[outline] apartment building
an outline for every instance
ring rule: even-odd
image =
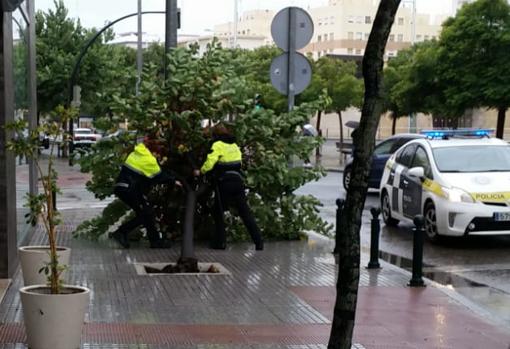
[[[300,51],[310,53],[315,59],[327,54],[362,56],[364,51],[377,9],[380,0],[330,0],[327,6],[311,8],[307,10],[313,19],[314,25],[314,35],[310,44]],[[271,22],[276,12],[269,10],[251,10],[243,13],[236,24],[231,22],[215,25],[213,35],[225,41],[228,47],[254,48],[254,43],[265,45],[273,44],[270,30]],[[404,2],[398,12],[388,44],[387,57],[395,56],[398,51],[411,45],[414,31],[414,41],[418,42],[436,38],[441,30],[441,24],[445,17],[434,17],[424,14],[416,14],[414,26],[412,6]],[[234,27],[237,27],[237,35],[234,35]],[[251,36],[258,39],[250,40]],[[266,40],[259,40],[262,36]],[[240,42],[239,38],[244,38]]]
[[[327,6],[309,9],[315,25],[314,36],[310,44],[302,49],[316,58],[329,54],[362,56],[364,52],[377,10],[379,2],[378,0],[330,0]],[[386,55],[388,57],[396,56],[397,52],[402,49],[411,46],[412,42],[419,42],[437,38],[441,30],[441,24],[446,18],[442,16],[431,17],[430,15],[417,13],[414,17],[412,5],[404,2],[398,10],[393,27],[388,40]],[[413,16],[416,20],[413,25]]]
[[[239,18],[237,23],[237,36],[250,37],[250,36],[267,38],[267,42],[264,44],[272,45],[270,26],[276,12],[269,10],[251,10],[243,13]],[[234,29],[236,26],[232,21],[214,26],[214,35],[220,38],[229,38],[231,41],[234,37]]]

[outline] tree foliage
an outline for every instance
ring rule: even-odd
[[[63,281],[60,277],[67,267],[59,263],[57,252],[57,229],[61,221],[59,212],[54,209],[53,193],[59,193],[57,182],[58,175],[54,165],[54,154],[55,140],[63,135],[59,122],[75,116],[75,110],[59,106],[53,112],[49,121],[28,132],[28,124],[26,120],[21,119],[6,125],[6,130],[11,138],[7,141],[6,149],[17,155],[23,156],[34,161],[38,177],[42,187],[42,193],[36,194],[27,193],[25,206],[29,208],[29,212],[25,217],[28,223],[35,226],[38,222],[42,222],[49,241],[49,253],[50,261],[39,270],[40,273],[44,271],[48,279],[48,284],[52,294],[60,293]],[[39,157],[40,143],[40,134],[46,134],[53,140],[48,160],[44,164]]]
[[[325,107],[327,100],[323,98],[312,104],[303,104],[290,113],[281,113],[268,108],[255,109],[253,105],[253,92],[266,87],[251,74],[239,74],[239,56],[248,57],[248,53],[225,50],[214,42],[202,56],[198,56],[198,47],[174,49],[168,57],[168,80],[162,81],[159,67],[152,63],[145,67],[139,96],[129,96],[113,95],[112,116],[100,121],[112,128],[127,119],[132,130],[142,133],[157,129],[165,140],[161,153],[163,167],[177,172],[179,178],[194,186],[192,172],[205,158],[211,141],[209,129],[201,127],[204,122],[211,124],[229,119],[244,154],[243,163],[246,182],[250,189],[249,201],[266,238],[297,239],[305,230],[312,229],[326,234],[330,228],[317,216],[318,201],[312,197],[298,197],[292,193],[309,180],[318,179],[322,173],[320,169],[290,168],[288,164],[293,157],[304,159],[317,144],[318,140],[308,137],[302,137],[299,129],[316,109]],[[110,142],[101,142],[89,154],[85,154],[81,162],[83,170],[92,172],[93,178],[87,185],[100,199],[111,195],[114,182],[123,161],[133,143],[133,138],[126,134]],[[152,192],[152,198],[158,213],[158,223],[163,230],[173,233],[178,225],[184,200],[183,193],[174,189],[161,187]],[[210,202],[207,195],[199,203],[197,219],[195,227],[208,232],[210,225],[206,214],[209,210]],[[94,230],[95,237],[106,232],[107,228],[117,220],[120,215],[109,212],[109,224],[103,224],[104,230]],[[85,224],[78,230],[78,234],[90,234],[90,224]],[[237,229],[233,237],[241,237]],[[245,61],[246,66],[251,66],[252,61]]]
[[[363,82],[355,76],[357,69],[355,62],[347,62],[334,58],[328,56],[324,56],[317,61],[316,66],[317,73],[321,78],[321,80],[324,84],[324,88],[332,102],[325,112],[336,112],[339,118],[340,142],[343,145],[343,127],[342,112],[351,107],[361,107],[363,96]]]
[[[510,63],[507,56],[510,51],[510,5],[504,0],[478,0],[462,7],[455,18],[451,18],[444,23],[439,45],[440,78],[444,81],[446,101],[449,108],[460,113],[468,108],[485,107],[498,109],[498,136],[503,137],[504,119],[505,113],[510,105]]]
[[[62,0],[54,0],[54,8],[44,12],[39,10],[36,14],[36,50],[38,105],[39,111],[44,114],[51,112],[57,105],[67,105],[69,101],[69,79],[78,55],[92,36],[98,33],[96,29],[87,29],[82,26],[79,20],[74,20],[68,16],[68,11]],[[88,50],[79,68],[79,73],[77,83],[82,89],[82,99],[81,112],[85,114],[94,113],[102,109],[97,104],[97,95],[112,86],[124,84],[118,80],[127,66],[135,67],[125,60],[130,56],[125,54],[126,49],[119,46],[104,44],[113,39],[113,31],[107,30]]]

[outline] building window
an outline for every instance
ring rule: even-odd
[[[395,40],[395,35],[394,34],[390,34],[389,36],[389,40],[390,42],[394,42]]]
[[[356,40],[362,40],[363,38],[363,33],[359,32],[356,32]]]
[[[331,16],[330,19],[330,24],[333,25],[334,25],[335,17]]]
[[[348,16],[348,23],[354,23],[354,16]]]
[[[403,34],[398,34],[397,40],[398,42],[402,42],[403,40]]]
[[[318,58],[322,57],[321,56],[321,52],[318,52]]]
[[[357,16],[356,19],[356,23],[361,24],[363,23],[364,17],[362,16]]]
[[[370,16],[365,16],[365,24],[370,24],[372,23],[371,18]]]
[[[364,35],[365,41],[368,41],[370,33],[369,35],[369,33],[365,33]]]
[[[361,55],[361,49],[356,49],[355,53],[357,54],[355,55]]]
[[[416,38],[417,41],[422,41],[422,35],[417,35]]]
[[[330,33],[330,37],[329,35],[330,39],[330,40],[334,40],[334,33]]]
[[[352,32],[348,32],[348,38],[349,40],[353,40],[354,38],[354,33]]]
[[[317,41],[320,42],[322,41],[322,36],[320,35],[318,35]]]
[[[352,55],[353,53],[353,48],[348,48],[347,51],[348,54]]]
[[[324,41],[328,41],[328,34],[324,34]]]
[[[389,57],[394,57],[395,55],[396,54],[392,51],[389,51],[388,54]]]
[[[429,40],[429,35],[425,35],[424,38],[424,40]]]
[[[398,20],[398,25],[404,25],[404,18],[403,17],[399,17]]]
[[[332,53],[333,53],[334,50],[333,49],[329,49],[329,52]]]
[[[325,49],[323,52],[324,57],[325,56],[327,55],[327,51]]]

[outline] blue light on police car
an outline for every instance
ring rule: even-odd
[[[442,131],[434,130],[424,130],[420,133],[423,134],[428,138],[445,138],[457,136],[468,137],[474,137],[472,136],[481,137],[487,137],[495,131],[492,129],[458,129],[456,130],[440,130]]]

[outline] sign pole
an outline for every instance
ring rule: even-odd
[[[296,39],[295,35],[296,16],[296,12],[294,7],[289,7],[288,16],[288,51],[288,71],[287,75],[288,79],[287,84],[288,106],[288,112],[292,111],[295,103],[295,78],[294,74],[295,70],[295,57]]]

